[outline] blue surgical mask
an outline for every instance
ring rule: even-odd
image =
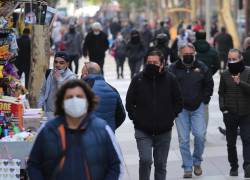
[[[62,69],[58,69],[58,71],[61,73],[59,74],[63,74],[66,70],[66,68]]]

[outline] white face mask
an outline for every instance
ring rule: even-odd
[[[78,118],[82,116],[87,113],[88,107],[88,103],[86,99],[84,98],[73,97],[73,98],[68,99],[64,100],[64,109],[66,114],[74,118]]]
[[[96,31],[95,30],[94,35],[99,35],[100,33],[100,31]]]

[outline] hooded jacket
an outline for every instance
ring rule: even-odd
[[[206,65],[207,65],[211,73],[214,75],[220,67],[220,63],[219,59],[218,54],[214,48],[212,48],[206,40],[198,40],[193,43],[193,44],[195,47],[197,53],[196,57]]]
[[[179,85],[176,79],[173,74],[169,73],[168,71],[164,71],[153,77],[149,76],[145,71],[142,71],[133,78],[128,89],[126,99],[126,110],[127,108],[129,118],[133,121],[135,129],[138,129],[142,131],[151,135],[158,135],[170,131],[172,128],[174,120],[181,111],[182,109],[182,99]]]
[[[47,78],[45,76],[44,78],[38,102],[38,106],[39,108],[43,108],[45,112],[54,112],[55,97],[57,90],[61,87],[64,82],[68,80],[75,79],[76,77],[76,75],[68,68],[67,67],[65,71],[62,75],[61,79],[59,79],[59,80],[53,77],[53,69],[50,73]]]

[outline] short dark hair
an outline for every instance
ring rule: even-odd
[[[55,53],[55,55],[54,59],[57,57],[63,58],[67,63],[68,61],[69,63],[70,59],[67,53],[63,51],[59,51]]]
[[[30,33],[30,29],[28,28],[24,28],[23,33],[24,34],[29,35]]]
[[[88,113],[93,112],[98,102],[98,99],[91,89],[88,84],[81,80],[75,79],[74,80],[70,80],[68,81],[64,84],[62,86],[58,91],[56,95],[55,108],[55,115],[62,116],[66,115],[63,107],[64,96],[67,90],[70,89],[77,87],[79,87],[83,90],[86,95],[88,103]]]
[[[203,30],[201,30],[195,33],[195,35],[197,40],[205,40],[206,38],[206,32]]]
[[[162,64],[165,63],[165,60],[163,52],[159,49],[155,48],[150,48],[147,53],[144,60],[145,64],[147,62],[147,58],[150,56],[158,56],[160,59],[160,61]]]

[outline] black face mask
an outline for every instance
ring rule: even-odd
[[[152,77],[157,75],[158,73],[159,75],[159,71],[160,67],[156,65],[152,64],[146,64],[145,67],[145,73],[150,76]]]
[[[131,42],[134,44],[136,44],[140,42],[140,36],[134,36],[131,38]]]
[[[75,33],[75,28],[69,28],[69,32],[71,33]]]
[[[234,63],[228,63],[229,72],[234,75],[238,75],[236,74],[241,73],[245,68],[244,63],[241,59],[241,61]]]
[[[194,61],[194,55],[183,55],[183,63],[186,65],[191,65]]]

